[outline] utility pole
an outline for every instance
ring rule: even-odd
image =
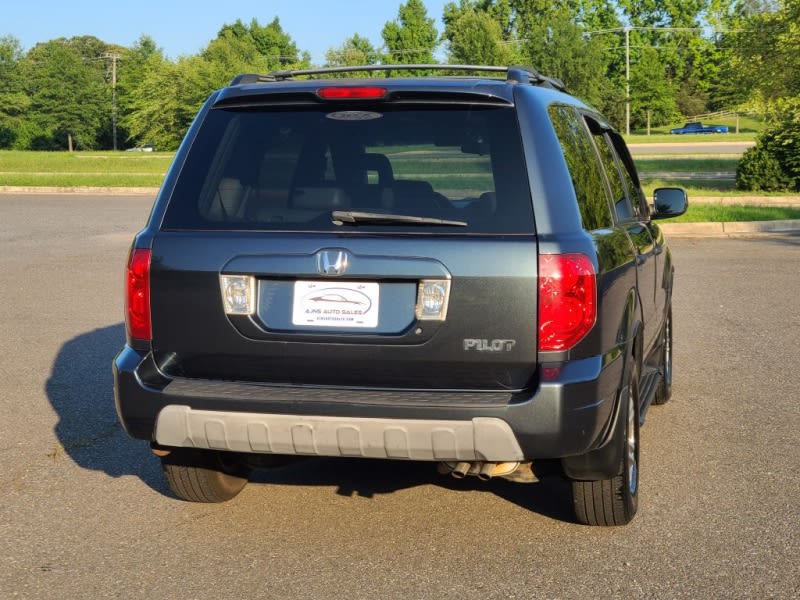
[[[630,27],[624,27],[625,38],[626,60],[626,135],[630,136]]]
[[[122,57],[117,53],[105,53],[102,58],[111,59],[112,81],[112,128],[113,150],[117,151],[117,103],[116,94],[117,72],[117,61]]]

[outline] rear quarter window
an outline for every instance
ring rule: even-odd
[[[613,223],[608,201],[606,186],[597,153],[592,142],[591,135],[585,124],[583,117],[574,107],[555,105],[549,108],[549,114],[562,149],[571,177],[578,203],[583,225],[586,230],[593,230],[611,227]]]
[[[225,229],[311,231],[343,230],[331,220],[332,211],[357,211],[418,216],[465,222],[467,227],[359,224],[358,229],[466,233],[533,233],[533,219],[529,187],[515,111],[509,107],[482,107],[413,108],[375,105],[343,109],[211,109],[193,144],[171,196],[162,229]]]

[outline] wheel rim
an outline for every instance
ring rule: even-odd
[[[634,390],[634,384],[629,385],[628,402],[627,426],[626,447],[626,465],[628,489],[632,497],[636,494],[638,486],[638,451],[636,413],[636,400]]]

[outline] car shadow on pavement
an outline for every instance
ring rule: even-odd
[[[540,481],[521,483],[498,478],[483,482],[474,477],[468,477],[461,480],[437,473],[437,463],[429,462],[344,458],[305,458],[286,467],[256,470],[250,477],[250,485],[271,484],[298,486],[317,486],[334,487],[338,496],[372,498],[379,495],[426,485],[433,485],[455,492],[490,493],[530,511],[558,521],[575,522],[569,491],[569,484],[561,477],[552,472],[540,474]]]
[[[59,419],[54,431],[60,444],[55,453],[64,453],[82,468],[103,472],[115,478],[133,474],[154,490],[167,494],[167,488],[161,477],[158,461],[154,460],[147,443],[129,438],[120,425],[114,405],[113,380],[111,365],[114,356],[125,342],[124,324],[120,323],[84,333],[64,343],[57,355],[45,387],[47,396]]]

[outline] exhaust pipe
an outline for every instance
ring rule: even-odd
[[[452,468],[451,473],[452,476],[457,479],[462,479],[468,475],[471,468],[471,463],[467,462],[459,462]]]
[[[489,481],[493,476],[494,471],[497,464],[495,463],[489,463],[487,462],[482,465],[477,475],[478,479],[482,481]]]
[[[476,476],[482,481],[486,481],[498,476],[506,476],[511,474],[520,467],[520,462],[493,462],[475,461],[471,462],[463,461],[458,462],[443,462],[439,464],[439,472],[442,474],[450,473],[455,479],[462,479],[467,476]]]

